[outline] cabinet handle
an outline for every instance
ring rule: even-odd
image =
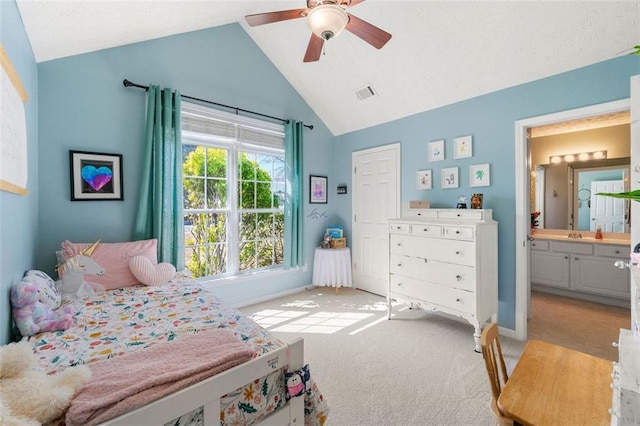
[[[398,247],[402,247],[402,243],[400,242],[398,242],[397,245]]]
[[[455,254],[458,255],[460,254],[460,251],[456,251]]]
[[[460,215],[459,213],[455,216],[460,217],[461,217],[461,213]]]
[[[460,275],[456,275],[456,279],[458,282],[461,281],[461,276]]]
[[[426,259],[422,259],[424,260],[424,263],[428,263],[428,259],[424,258]]]
[[[537,245],[534,243],[532,243],[532,246],[534,247]]]
[[[424,233],[425,232],[428,232],[429,228],[423,228]]]
[[[460,234],[460,231],[458,230],[454,233],[459,234]]]
[[[398,267],[402,267],[402,263],[398,263],[397,265]]]
[[[402,286],[402,285],[401,281],[400,283],[397,283],[398,288],[399,287]]]
[[[457,297],[456,302],[460,302],[460,300],[462,299],[458,298]]]
[[[615,254],[619,254],[621,252],[619,250],[615,250]]]
[[[576,256],[574,260],[578,261],[580,259],[577,257]]]
[[[568,256],[564,256],[564,259],[568,259]]]

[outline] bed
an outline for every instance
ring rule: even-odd
[[[306,391],[299,396],[288,399],[285,373],[304,368],[303,340],[299,339],[286,343],[276,338],[245,315],[228,305],[194,280],[178,273],[170,282],[161,286],[136,285],[113,289],[69,302],[74,311],[74,324],[68,330],[36,334],[31,337],[38,359],[38,368],[53,374],[71,366],[87,364],[95,371],[92,381],[83,387],[74,399],[64,419],[59,419],[53,424],[158,425],[212,425],[293,424],[323,425],[328,414],[328,407],[312,378],[306,383]],[[250,350],[250,356],[240,364],[207,378],[203,378],[178,390],[174,388],[169,394],[157,396],[139,406],[126,404],[124,410],[116,404],[95,415],[87,410],[86,402],[96,399],[84,393],[88,387],[94,393],[109,394],[108,370],[120,371],[123,363],[145,354],[147,359],[154,360],[161,349],[174,348],[170,366],[188,365],[180,356],[188,357],[191,351],[184,348],[191,341],[218,336],[223,332],[235,336],[235,340]],[[141,378],[161,376],[150,372],[152,366],[140,362]],[[202,344],[207,351],[220,345]],[[101,375],[95,376],[98,368],[103,366]],[[162,370],[169,371],[179,369],[170,367]]]

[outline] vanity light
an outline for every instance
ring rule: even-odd
[[[577,160],[582,161],[594,160],[605,159],[607,158],[607,153],[606,149],[601,151],[587,152],[571,154],[558,155],[550,156],[548,161],[552,164],[558,164],[562,162],[568,163],[573,162]]]

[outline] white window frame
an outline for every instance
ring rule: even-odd
[[[239,218],[243,210],[238,205],[238,161],[239,153],[243,152],[278,156],[285,160],[284,139],[285,135],[284,124],[278,124],[229,113],[209,107],[183,101],[181,107],[181,114],[192,114],[229,123],[235,126],[235,137],[225,137],[208,133],[195,132],[182,130],[182,145],[198,145],[215,148],[225,149],[227,153],[227,187],[231,189],[227,197],[227,207],[223,209],[185,209],[183,214],[219,212],[224,213],[227,218],[226,234],[227,242],[227,269],[225,273],[200,277],[202,278],[238,276],[265,270],[282,269],[283,265],[275,265],[239,271]],[[282,148],[238,140],[240,126],[255,128],[282,137]],[[283,213],[284,213],[284,206],[280,206]],[[180,250],[185,250],[186,243]],[[260,212],[259,209],[251,209],[255,211]]]

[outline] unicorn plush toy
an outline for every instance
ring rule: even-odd
[[[85,281],[84,275],[91,275],[100,276],[104,274],[105,270],[90,257],[100,241],[99,239],[92,245],[64,262],[59,269],[59,273],[61,276],[61,284],[59,288],[62,293],[64,299],[88,296],[105,290],[101,285]]]

